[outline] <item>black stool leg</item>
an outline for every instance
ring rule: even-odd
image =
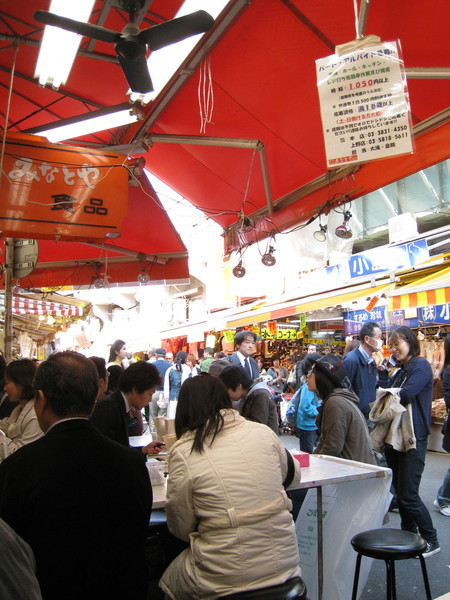
[[[362,555],[358,553],[357,555],[357,559],[355,569],[354,582],[352,596],[352,600],[356,600],[357,598],[357,594],[359,578],[360,568]]]
[[[422,555],[419,555],[419,559],[420,559],[423,577],[427,600],[432,600],[427,571],[426,567],[425,560]]]
[[[386,596],[387,600],[396,600],[396,592],[395,569],[395,562],[392,560],[385,560],[386,569],[387,577],[387,585]]]

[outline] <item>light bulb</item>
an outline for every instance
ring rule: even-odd
[[[139,283],[144,284],[148,283],[150,281],[150,277],[148,273],[144,270],[138,275],[137,279]]]
[[[335,235],[340,238],[343,239],[348,239],[352,237],[353,235],[352,230],[347,227],[347,223],[344,221],[342,225],[337,227],[335,231]]]
[[[320,224],[319,226],[319,230],[314,232],[313,235],[314,239],[319,242],[325,242],[326,240],[327,226],[325,225]]]
[[[245,276],[246,272],[246,270],[242,265],[242,261],[238,261],[240,262],[234,267],[232,271],[233,275],[237,278],[241,278]]]
[[[265,266],[270,266],[268,267],[275,265],[276,261],[276,259],[271,252],[267,252],[269,253],[264,254],[261,261]]]

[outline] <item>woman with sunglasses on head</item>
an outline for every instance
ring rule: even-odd
[[[300,574],[298,548],[293,519],[289,512],[291,505],[282,484],[287,474],[287,454],[277,435],[266,425],[247,420],[233,409],[225,386],[218,377],[207,374],[185,380],[179,393],[175,424],[178,440],[170,449],[168,463],[169,474],[166,505],[167,521],[170,532],[190,545],[170,565],[161,578],[160,585],[170,600],[186,600],[194,598],[212,599],[242,591],[254,590],[280,584]],[[298,462],[294,460],[294,474],[291,487],[297,487],[300,481],[300,470]]]
[[[407,326],[401,326],[394,329],[389,338],[389,343],[393,357],[400,367],[388,382],[387,387],[400,388],[400,401],[403,406],[411,405],[416,448],[405,452],[395,450],[391,445],[386,445],[385,450],[386,461],[393,474],[393,484],[396,494],[402,529],[419,533],[427,541],[427,549],[423,556],[428,557],[440,551],[436,530],[433,525],[429,511],[419,496],[419,490],[422,474],[424,469],[428,438],[430,431],[433,384],[433,376],[431,366],[425,358],[419,356],[420,346],[416,334]]]
[[[364,416],[358,407],[359,400],[355,393],[349,389],[350,385],[346,375],[346,370],[342,357],[329,353],[316,361],[314,365],[307,375],[308,390],[315,392],[322,401],[316,420],[319,431],[319,438],[314,454],[323,454],[371,464],[375,464],[375,460],[371,445],[367,426]]]

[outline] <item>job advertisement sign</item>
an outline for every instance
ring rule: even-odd
[[[317,60],[316,65],[318,88],[328,168],[333,168],[346,164],[363,162],[412,152],[409,105],[403,63],[399,56],[397,42],[387,42],[353,51],[340,56],[336,54]]]

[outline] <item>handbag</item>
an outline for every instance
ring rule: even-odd
[[[283,481],[283,485],[284,489],[287,489],[292,482],[294,477],[295,471],[294,460],[292,456],[289,451],[285,448],[286,455],[287,461],[287,472],[285,480]]]

